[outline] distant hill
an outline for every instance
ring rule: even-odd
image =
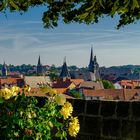
[[[135,72],[140,72],[140,65],[123,65],[121,66],[112,66],[107,68],[111,69],[109,68],[114,69],[127,69],[131,70]],[[106,67],[105,66],[105,68],[106,68]]]

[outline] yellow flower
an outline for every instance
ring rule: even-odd
[[[5,89],[1,89],[1,94],[3,98],[7,100],[11,98],[13,95],[10,89],[6,88]]]
[[[56,95],[58,94],[57,90],[53,89],[53,94]]]
[[[70,136],[75,137],[76,137],[76,136],[78,133],[80,129],[79,121],[77,117],[73,117],[75,118],[72,118],[71,123],[70,121],[68,131]]]
[[[66,102],[60,111],[60,114],[63,115],[64,119],[66,119],[70,116],[71,116],[73,109],[72,105],[70,104],[72,103]]]
[[[55,96],[55,100],[58,105],[64,105],[64,104],[66,101],[66,99],[64,95],[63,94],[59,94]]]
[[[31,119],[32,117],[31,113],[30,112],[27,114],[27,118]]]
[[[32,112],[31,114],[34,119],[36,116],[37,116],[35,112]]]
[[[20,92],[20,88],[16,86],[13,86],[11,89],[11,90],[13,94],[13,96],[15,96]]]
[[[24,92],[30,92],[31,89],[29,85],[25,85],[24,90]]]
[[[19,91],[20,91],[19,87],[14,86],[10,89],[6,88],[0,90],[0,97],[2,97],[6,100],[10,99],[11,97],[16,96]]]

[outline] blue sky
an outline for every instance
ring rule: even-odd
[[[44,29],[43,24],[41,20],[43,11],[45,10],[45,7],[40,7],[29,10],[26,14],[21,15],[18,13],[11,13],[7,12],[7,16],[0,14],[0,64],[4,61],[8,64],[12,64],[16,65],[23,64],[36,64],[39,55],[41,56],[41,60],[42,64],[47,64],[49,65],[54,64],[58,66],[62,65],[64,56],[67,56],[67,65],[76,65],[80,67],[87,66],[89,62],[91,44],[94,48],[94,54],[96,54],[98,62],[100,66],[105,66],[124,65],[131,64],[140,65],[140,23],[130,25],[125,27],[118,30],[115,29],[115,25],[117,24],[118,16],[113,19],[107,17],[101,20],[98,24],[92,25],[87,25],[75,23],[66,25],[61,22],[57,28],[51,29]]]

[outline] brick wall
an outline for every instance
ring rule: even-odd
[[[91,101],[79,100],[70,100],[74,107],[74,114],[79,116],[80,124],[81,127],[80,132],[76,139],[77,140],[140,140],[140,102],[136,102],[108,101],[97,101],[89,100]]]

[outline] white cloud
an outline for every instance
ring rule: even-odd
[[[16,64],[17,63],[24,63],[24,61],[28,63],[36,63],[38,55],[40,54],[44,60],[44,63],[48,62],[50,64],[52,63],[60,65],[65,54],[68,58],[69,64],[82,65],[86,66],[88,62],[91,44],[95,47],[94,51],[95,51],[101,65],[114,65],[120,63],[126,63],[130,56],[129,56],[135,47],[137,55],[140,50],[139,46],[140,42],[140,32],[136,27],[134,30],[130,29],[114,30],[101,28],[93,30],[88,29],[81,30],[81,28],[72,28],[67,30],[63,27],[58,27],[60,28],[52,30],[48,30],[42,29],[41,21],[28,21],[18,21],[8,22],[8,24],[2,25],[0,27],[0,58],[2,61],[3,57],[10,63]],[[138,63],[139,55],[137,56],[136,62],[132,61],[134,63]],[[115,60],[119,58],[120,55],[121,60]],[[115,59],[109,59],[113,57]],[[122,59],[121,57],[126,57]]]

